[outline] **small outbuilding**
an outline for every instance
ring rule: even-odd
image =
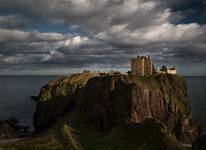
[[[172,74],[173,75],[177,74],[176,68],[174,67],[168,69],[164,64],[160,69],[160,73],[166,73],[164,74],[168,73],[166,74]]]
[[[173,74],[173,75],[177,74],[176,68],[174,67],[170,68],[167,70],[168,75],[169,74]]]

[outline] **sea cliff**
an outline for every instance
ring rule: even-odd
[[[104,150],[123,149],[164,150],[185,149],[185,143],[190,143],[199,135],[199,129],[193,121],[190,108],[187,91],[187,86],[183,78],[177,75],[161,74],[144,77],[139,77],[131,75],[124,75],[119,73],[109,74],[93,73],[87,72],[60,77],[43,86],[38,97],[36,109],[34,116],[34,123],[36,136],[32,139],[14,145],[15,148],[39,149],[43,148],[52,149],[86,149],[91,150],[100,149]]]

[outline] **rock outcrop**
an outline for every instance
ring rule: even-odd
[[[85,115],[89,122],[92,122],[93,126],[99,131],[108,131],[115,127],[127,124],[140,124],[146,120],[153,119],[162,124],[167,128],[168,132],[172,134],[177,139],[182,142],[190,142],[198,135],[199,131],[196,125],[193,123],[188,99],[186,82],[181,77],[174,75],[161,74],[148,77],[142,77],[128,76],[119,74],[113,75],[103,75],[101,76],[96,73],[84,72],[85,73],[61,77],[56,80],[50,82],[41,89],[37,106],[34,116],[34,123],[36,131],[39,132],[44,130],[53,125],[58,119],[63,117],[68,114],[77,116],[77,115],[81,114]]]
[[[0,120],[0,140],[12,139],[16,138],[23,137],[30,135],[29,128],[29,127],[19,125],[19,120],[12,117],[9,118],[5,120]]]
[[[69,76],[65,76],[58,78],[55,80],[51,81],[41,89],[40,94],[39,93],[36,109],[33,119],[34,121],[34,125],[37,130],[43,130],[54,123],[58,118],[68,112],[72,111],[75,101],[74,101],[77,90],[82,88],[87,82],[90,78],[97,76],[97,73],[84,72],[80,74],[74,74]]]

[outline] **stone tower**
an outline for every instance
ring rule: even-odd
[[[147,57],[145,56],[137,56],[136,58],[132,58],[131,61],[131,72],[133,75],[142,76],[147,76],[152,75],[154,70],[153,69],[153,64],[151,59],[148,55]]]

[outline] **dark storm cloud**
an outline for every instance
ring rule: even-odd
[[[0,29],[0,46],[1,44],[0,50],[0,54],[8,55],[25,54],[42,54],[47,52],[51,49],[49,48],[55,47],[56,43],[60,42],[58,41],[63,41],[66,37],[67,36],[57,33],[49,33],[31,32],[27,32],[19,30],[4,29]]]
[[[39,68],[49,66],[85,67],[94,65],[98,66],[123,67],[128,67],[130,58],[138,54],[150,54],[158,62],[171,63],[175,62],[180,63],[205,63],[206,53],[206,27],[203,23],[187,20],[189,14],[196,14],[197,8],[202,8],[198,4],[200,3],[204,5],[203,1],[193,2],[186,0],[180,0],[168,1],[156,0],[152,1],[148,0],[51,0],[1,0],[0,3],[0,37],[0,62],[1,66],[24,66],[25,64]],[[57,33],[54,31],[49,33],[25,30],[34,23],[38,24],[38,20],[42,20],[50,24],[67,24],[71,30],[82,32],[78,34]],[[194,2],[197,6],[193,10],[192,6]]]
[[[4,16],[0,16],[0,28],[15,29],[22,28],[26,26],[27,26],[28,19],[27,21],[26,18],[22,17],[23,16],[13,15],[2,15]]]
[[[206,5],[205,4],[205,0],[183,0],[179,2],[176,2],[173,6],[173,10],[176,11],[180,11],[183,13],[181,14],[185,16],[186,17],[181,20],[182,23],[188,23],[195,22],[201,24],[206,24],[206,16],[204,14],[206,10],[205,9]]]
[[[177,15],[178,18],[179,16],[174,13],[173,16],[170,16],[170,10],[164,8],[165,4],[160,1],[136,0],[104,0],[100,1],[94,0],[52,0],[54,1],[46,0],[22,0],[14,1],[6,0],[2,0],[0,3],[1,10],[13,11],[28,17],[39,18],[44,18],[45,20],[49,20],[54,23],[68,22],[71,24],[78,24],[82,25],[93,31],[103,30],[109,26],[117,24],[122,24],[126,22],[130,24],[134,28],[152,25],[161,23],[169,19],[174,19],[173,17]]]

